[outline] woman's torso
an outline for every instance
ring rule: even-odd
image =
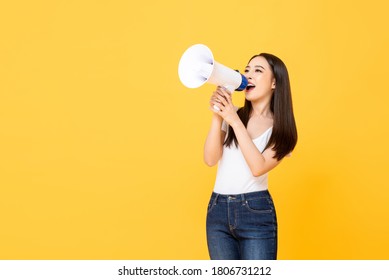
[[[241,149],[233,144],[229,147],[223,146],[223,154],[218,166],[218,170],[214,187],[214,192],[222,194],[237,194],[267,190],[268,186],[268,178],[267,174],[256,177],[252,175],[251,171],[246,162],[243,155],[240,150]],[[253,122],[249,122],[247,127],[249,135],[252,136],[253,142],[259,151],[263,152],[270,138],[272,131],[272,126],[263,131],[264,127],[264,123]],[[255,132],[262,130],[260,134]]]

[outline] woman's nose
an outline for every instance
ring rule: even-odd
[[[251,80],[252,78],[250,74],[249,73],[245,73],[244,76],[247,78],[245,79]]]
[[[251,73],[252,74],[250,71],[248,71],[244,73],[244,75],[247,79],[251,79],[252,77]]]

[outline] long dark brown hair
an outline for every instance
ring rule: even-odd
[[[264,150],[271,146],[275,153],[274,159],[280,160],[291,152],[294,148],[297,142],[297,131],[293,111],[290,82],[288,72],[286,67],[282,60],[272,54],[262,53],[252,57],[249,62],[256,57],[260,56],[265,58],[270,66],[274,76],[276,84],[270,103],[270,109],[273,115],[273,126],[271,136]],[[246,128],[252,112],[252,104],[246,98],[244,106],[238,109],[237,113]],[[236,136],[231,126],[228,129],[227,137],[224,143],[229,148],[233,142],[237,148],[238,146],[238,142]]]

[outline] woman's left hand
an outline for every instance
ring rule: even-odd
[[[213,112],[214,112],[221,116],[229,125],[233,127],[233,126],[241,121],[238,115],[237,115],[235,107],[232,102],[231,93],[229,92],[224,88],[219,86],[214,93],[214,95],[216,98],[215,102],[212,107]],[[215,106],[220,109],[219,111],[213,107]]]

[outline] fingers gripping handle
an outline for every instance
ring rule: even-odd
[[[225,86],[221,86],[230,94],[232,94],[234,92],[235,88],[234,86],[228,85],[223,85]],[[213,105],[213,109],[214,109],[219,112],[220,111],[221,111],[219,107],[217,105]]]

